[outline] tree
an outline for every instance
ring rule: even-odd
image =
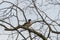
[[[57,6],[55,5],[60,5],[60,3],[56,0],[48,0],[50,1],[46,0],[45,1],[43,0],[21,0],[23,1],[19,0],[15,0],[13,4],[13,1],[11,0],[9,1],[2,1],[0,4],[1,8],[0,6],[0,23],[1,21],[0,25],[1,29],[0,27],[1,31],[3,29],[2,33],[0,34],[2,35],[4,31],[4,33],[7,37],[8,34],[8,38],[6,39],[11,40],[50,40],[48,39],[53,40],[54,40],[54,38],[57,40],[59,40],[59,36],[60,32],[58,31],[60,27],[59,20],[59,12],[57,18],[53,19],[55,18],[52,19],[50,15],[50,18],[47,13],[50,11],[46,12],[46,11],[50,9],[46,8],[46,10],[42,10],[43,8],[48,6],[48,8],[49,6],[51,10],[52,5]],[[29,27],[27,29],[24,25],[23,27],[24,23],[30,22],[26,20],[28,20],[31,19],[31,23]],[[47,2],[46,4],[42,4],[46,2]],[[6,31],[6,35],[5,33]],[[13,39],[10,39],[11,38]]]

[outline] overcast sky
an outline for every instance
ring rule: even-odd
[[[41,6],[41,7],[40,6],[37,6],[40,7],[41,10],[43,10],[52,19],[54,20],[54,19],[57,19],[58,18],[58,14],[60,10],[60,5],[53,5],[53,4],[49,4],[49,5],[47,5],[49,3],[47,2],[48,0],[43,1],[43,3],[42,3],[42,0],[37,0],[38,2],[35,3],[40,3],[40,5],[42,4],[42,5],[46,5],[46,6]],[[37,19],[37,15],[32,13],[30,15],[28,15],[30,12],[33,12],[31,11],[32,9],[28,9],[26,10],[27,11],[26,14],[28,19],[30,18],[31,19],[34,20]],[[27,2],[27,0],[25,1],[25,3],[24,3],[23,2],[19,4],[19,7],[23,9],[25,7],[30,4],[28,4],[29,2]],[[6,38],[8,38],[8,35],[0,35],[0,40],[8,40]],[[2,4],[2,5],[0,5],[0,10],[1,8],[7,7],[6,5],[10,6],[10,4]],[[17,20],[14,18],[14,19],[11,19],[11,21],[13,21],[12,23],[14,26],[17,26],[17,25],[14,25],[18,23],[13,20]],[[16,4],[16,0],[5,0],[5,1],[9,1],[13,3]],[[4,32],[2,28],[0,28],[0,34],[1,34],[2,31]],[[23,16],[22,16],[22,13],[21,16],[22,18],[20,18],[22,20]],[[0,4],[2,2],[2,0],[0,0]],[[24,0],[18,1],[20,2]],[[14,24],[14,22],[16,23]],[[59,29],[58,27],[57,29]],[[25,10],[24,10],[25,11]],[[0,13],[1,14],[1,13]],[[0,15],[1,16],[1,15]],[[39,17],[38,17],[39,18]],[[60,18],[60,17],[59,18]],[[0,18],[1,19],[1,18]],[[38,24],[39,25],[39,24]],[[36,25],[35,25],[36,26]],[[37,27],[38,28],[38,27]],[[52,34],[53,35],[53,34]],[[55,39],[54,40],[55,40]]]

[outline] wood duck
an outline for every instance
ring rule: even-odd
[[[28,22],[24,23],[23,26],[27,28],[29,28],[31,25],[31,19],[29,19]]]

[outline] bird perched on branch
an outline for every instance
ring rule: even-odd
[[[23,27],[28,28],[32,25],[31,20],[30,18],[27,22],[22,25]],[[20,28],[20,27],[17,26],[16,29],[13,29],[5,28],[6,31],[13,31]]]
[[[23,26],[27,28],[29,28],[31,25],[31,19],[29,19],[28,22],[24,23]]]

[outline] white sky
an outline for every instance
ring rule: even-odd
[[[48,6],[41,6],[41,7],[39,6],[41,10],[42,10],[47,13],[47,14],[50,18],[52,18],[52,19],[57,19],[58,17],[57,15],[58,15],[59,12],[60,10],[60,5],[51,5],[50,3]],[[32,9],[28,9],[26,10],[26,14],[28,19],[29,19],[29,18],[33,20],[35,19],[37,19],[37,15],[32,13]],[[8,38],[8,36],[7,35],[0,35],[0,40],[6,40],[6,38]],[[30,4],[25,4],[23,2],[19,4],[19,7],[22,7],[23,10],[23,7],[25,7]],[[18,26],[14,24],[17,24],[17,22],[14,21],[14,20],[17,20],[14,18],[14,19],[11,19],[12,22],[11,24],[13,24],[14,26]],[[10,4],[3,4],[3,6],[2,5],[0,5],[0,8],[6,7],[6,5],[10,6]],[[16,3],[16,0],[6,0],[7,1],[13,2],[15,4]],[[43,5],[45,5],[48,4],[48,2],[45,2],[49,0],[43,1]],[[38,2],[35,3],[41,3],[42,1],[41,0],[37,0]],[[22,18],[19,17],[22,20],[23,17],[21,12],[21,16]],[[31,14],[30,15],[28,15],[31,12]],[[3,31],[0,31],[0,33]],[[54,35],[54,34],[51,34],[51,35]],[[54,40],[56,40],[55,38]],[[35,27],[32,27],[35,28]],[[39,28],[39,27],[36,27]],[[1,0],[0,1],[1,2]],[[26,36],[26,34],[25,35]],[[23,0],[22,0],[23,1]],[[19,1],[20,2],[20,1]],[[26,2],[26,1],[25,1]],[[27,2],[28,3],[28,2]],[[26,6],[25,5],[26,5]],[[1,16],[1,15],[0,15]],[[20,16],[20,15],[19,15]],[[38,16],[39,17],[39,16]],[[0,18],[1,19],[1,18]],[[39,24],[38,25],[39,25]],[[36,25],[35,25],[36,26]],[[58,29],[58,28],[57,29]],[[1,29],[0,30],[1,30]]]

